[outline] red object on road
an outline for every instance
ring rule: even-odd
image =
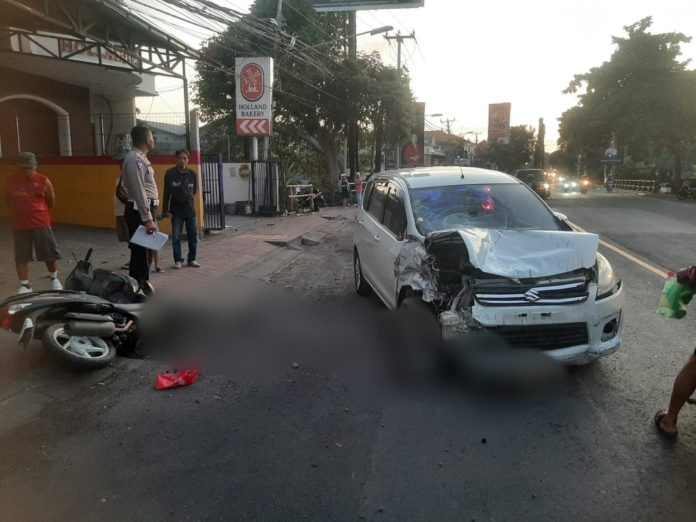
[[[191,385],[196,382],[198,375],[198,369],[190,369],[188,370],[183,370],[176,373],[166,372],[157,376],[156,385],[156,390],[162,390]]]

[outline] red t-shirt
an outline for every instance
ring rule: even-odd
[[[45,194],[48,178],[41,173],[35,172],[31,177],[27,177],[24,173],[18,172],[9,177],[6,182],[6,193],[11,202],[12,216],[12,227],[16,229],[28,229],[45,228],[51,226],[51,218]]]

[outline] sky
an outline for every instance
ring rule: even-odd
[[[473,133],[466,137],[484,140],[486,136],[489,103],[511,102],[511,126],[528,125],[537,128],[539,118],[543,118],[546,126],[546,151],[555,150],[558,136],[558,119],[564,111],[576,104],[576,96],[562,93],[573,77],[609,60],[613,51],[612,35],[624,36],[623,27],[634,23],[647,16],[653,16],[652,32],[681,32],[688,36],[696,36],[696,0],[617,0],[610,2],[595,0],[526,0],[499,0],[495,2],[460,0],[425,0],[425,7],[410,9],[357,11],[358,33],[386,25],[395,27],[390,34],[415,32],[416,40],[405,40],[402,46],[402,63],[408,70],[416,100],[426,103],[426,114],[443,114],[427,118],[427,127],[446,127],[443,121],[449,118],[453,134]],[[166,112],[181,108],[181,92],[175,79],[158,79],[157,87],[161,94],[157,99],[137,99],[141,111]],[[379,51],[384,62],[395,66],[397,61],[396,42],[386,42],[383,35],[358,37],[358,50],[368,52]],[[696,42],[682,45],[683,59],[693,59],[692,68],[696,67]],[[247,12],[251,0],[219,0]]]

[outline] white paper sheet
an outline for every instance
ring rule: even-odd
[[[148,234],[146,229],[144,226],[140,225],[130,240],[130,242],[149,249],[159,251],[167,241],[169,236],[158,231],[153,234]]]

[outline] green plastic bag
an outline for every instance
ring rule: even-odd
[[[689,286],[681,285],[677,280],[675,274],[670,273],[668,278],[664,286],[657,312],[659,315],[668,318],[682,319],[686,314],[686,307],[694,296],[694,291]]]

